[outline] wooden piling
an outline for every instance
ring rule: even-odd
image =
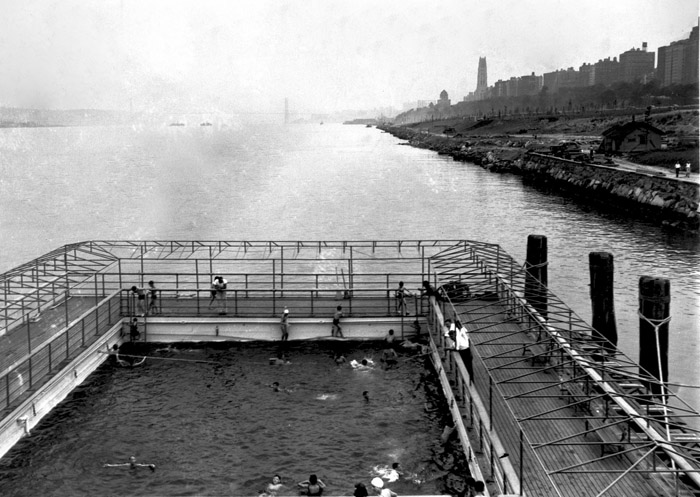
[[[670,312],[670,283],[669,279],[641,276],[639,282],[639,310],[640,314],[639,327],[639,354],[640,376],[646,377],[650,375],[663,383],[668,381],[668,319]],[[657,384],[645,382],[650,388],[651,392],[655,395],[662,395],[662,388]]]
[[[526,272],[525,289],[524,296],[530,305],[539,312],[542,317],[547,318],[547,303],[546,288],[548,283],[547,260],[547,240],[546,236],[540,235],[528,235],[527,251],[525,268]]]
[[[611,354],[615,354],[618,338],[617,333],[614,307],[613,286],[614,270],[613,255],[606,252],[590,252],[589,257],[590,279],[590,292],[592,307],[592,323],[594,338],[598,340],[605,351]]]

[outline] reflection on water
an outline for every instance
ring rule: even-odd
[[[402,355],[399,368],[358,372],[347,364],[336,366],[333,343],[291,344],[289,365],[270,365],[269,358],[277,353],[273,345],[220,345],[214,348],[154,350],[148,354],[163,359],[204,360],[208,363],[150,359],[140,368],[102,367],[85,387],[63,404],[2,460],[0,475],[4,495],[162,495],[255,495],[268,484],[273,474],[280,474],[290,496],[296,494],[295,484],[315,472],[328,486],[327,495],[350,495],[357,481],[369,482],[377,466],[399,461],[407,471],[425,476],[434,470],[429,463],[434,448],[440,447],[441,424],[424,406],[434,398],[426,389],[434,381],[424,374],[422,360]],[[438,482],[419,484],[410,481],[391,484],[395,491],[405,494],[436,494]],[[347,359],[379,357],[381,351],[370,346],[345,342]],[[101,467],[105,463],[125,462],[133,454],[139,462],[156,464],[156,470]],[[279,392],[269,386],[278,381]]]
[[[399,145],[393,136],[364,126],[259,126],[216,127],[1,129],[0,138],[0,270],[6,270],[45,253],[61,244],[89,239],[207,239],[211,240],[408,239],[464,238],[499,244],[518,261],[524,262],[528,234],[547,235],[549,247],[549,277],[551,289],[586,320],[590,321],[588,254],[593,251],[608,251],[615,257],[615,302],[621,348],[634,359],[638,356],[637,286],[640,275],[670,278],[672,291],[670,359],[672,380],[692,385],[700,379],[700,245],[697,236],[683,235],[599,207],[585,206],[566,197],[525,185],[519,177],[489,173],[474,165],[458,163],[432,152]],[[700,408],[700,389],[680,388],[681,395]]]

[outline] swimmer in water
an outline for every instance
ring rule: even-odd
[[[267,489],[267,494],[272,496],[276,495],[283,485],[280,475],[276,474],[275,474],[272,479],[271,483],[268,484]]]
[[[308,480],[298,483],[298,486],[302,488],[303,494],[309,496],[321,496],[326,485],[324,484],[322,480],[318,479],[315,474],[311,474]]]
[[[282,355],[275,358],[274,357],[269,359],[269,364],[272,365],[288,365],[292,363],[283,355]]]
[[[151,471],[155,471],[155,464],[150,464],[136,463],[136,456],[130,456],[129,462],[112,464],[107,463],[102,466],[105,467],[129,467],[129,469],[136,469],[139,467],[148,467]]]
[[[334,357],[334,359],[335,363],[340,366],[346,362],[346,359],[344,355],[343,354],[339,354]]]
[[[364,358],[361,362],[359,362],[354,359],[350,361],[351,368],[363,370],[372,369],[374,365],[374,361],[371,359]]]
[[[390,369],[398,364],[398,356],[394,348],[388,348],[383,351],[383,353],[381,361],[383,362],[385,369]]]
[[[268,386],[272,388],[274,392],[284,392],[289,394],[290,393],[294,391],[293,389],[285,388],[280,387],[280,386],[278,382],[274,382]]]
[[[113,349],[115,353],[116,362],[122,367],[132,367],[139,366],[145,363],[146,357],[145,355],[140,361],[136,361],[132,356],[131,358],[132,362],[122,359],[119,355],[119,348],[117,344],[113,344]]]
[[[365,402],[369,403],[370,400],[369,397],[368,391],[363,391],[363,393],[362,394],[365,401]]]

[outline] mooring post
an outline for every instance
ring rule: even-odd
[[[639,354],[640,376],[647,378],[649,374],[663,384],[668,380],[668,328],[670,309],[670,283],[669,279],[641,276],[639,282]],[[663,395],[662,387],[657,383],[644,381],[654,395]]]
[[[526,273],[524,297],[541,316],[546,319],[547,315],[547,303],[546,288],[548,283],[547,260],[547,240],[546,236],[540,235],[528,235],[526,262],[525,267]]]
[[[603,349],[610,354],[614,354],[616,349],[618,339],[617,334],[614,308],[613,285],[614,272],[613,255],[606,252],[590,252],[589,257],[590,279],[590,292],[592,307],[592,316],[593,338],[600,343]]]

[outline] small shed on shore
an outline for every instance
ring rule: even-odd
[[[661,149],[661,137],[665,132],[645,122],[640,122],[632,121],[627,123],[615,125],[602,132],[602,141],[597,152],[604,153],[640,152]]]

